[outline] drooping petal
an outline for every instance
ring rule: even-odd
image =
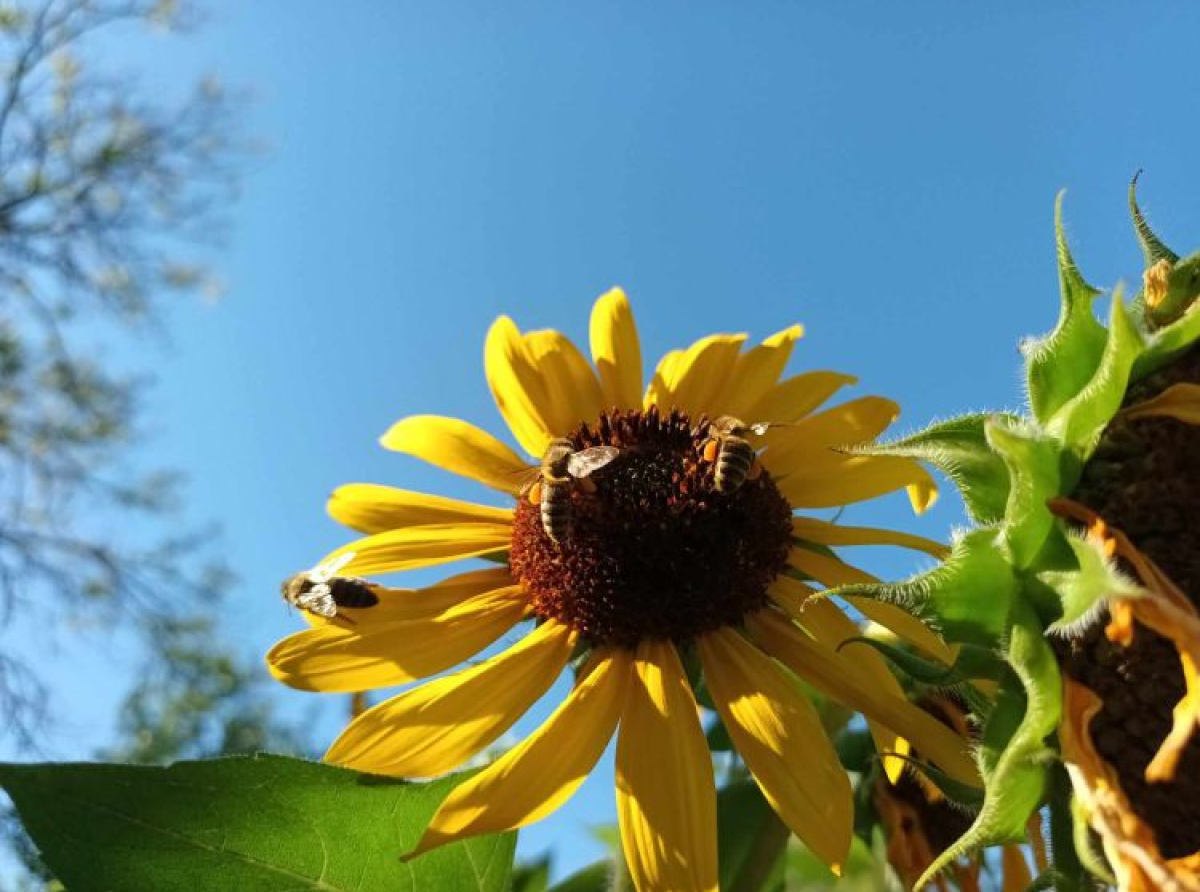
[[[502,316],[490,327],[485,344],[485,372],[495,403],[519,443],[531,456],[540,457],[553,437],[565,435],[569,431],[552,429],[549,411],[549,399],[543,374],[536,366],[515,323],[508,316]]]
[[[878,396],[866,396],[834,407],[791,424],[769,430],[763,438],[767,459],[771,468],[785,474],[794,469],[802,469],[815,453],[820,453],[832,448],[856,445],[873,439],[886,429],[899,415],[899,406],[894,402]]]
[[[897,531],[865,527],[846,526],[807,517],[793,517],[793,535],[802,540],[829,546],[873,545],[892,545],[922,551],[938,559],[944,559],[950,550],[941,543],[915,535]]]
[[[919,513],[928,508],[936,496],[936,485],[928,473],[916,461],[892,456],[846,455],[835,463],[812,468],[802,467],[793,469],[777,481],[781,492],[794,508],[830,508],[870,499],[904,488],[909,488],[914,509]],[[767,461],[772,474],[784,474]]]
[[[411,525],[459,523],[511,523],[512,510],[479,505],[448,498],[373,484],[358,483],[340,486],[334,491],[327,505],[328,512],[336,521],[364,533],[373,534]]]
[[[571,341],[562,333],[552,330],[529,332],[524,338],[527,350],[545,385],[547,400],[544,410],[550,429],[560,435],[574,431],[584,421],[593,422],[604,407],[600,386],[588,362]]]
[[[832,556],[798,546],[791,549],[788,556],[789,565],[827,587],[878,582],[877,578]]]
[[[404,527],[353,541],[326,556],[325,561],[350,553],[355,556],[343,567],[344,575],[365,575],[395,572],[439,564],[507,550],[512,534],[511,525],[494,523],[454,523]]]
[[[876,679],[863,679],[858,671],[859,652],[849,656],[829,649],[807,635],[782,614],[774,610],[763,610],[749,617],[747,621],[754,635],[768,652],[818,689],[840,702],[881,723],[909,741],[921,753],[961,783],[978,784],[979,778],[966,741],[943,723],[905,699],[896,687],[879,685]]]
[[[747,409],[743,420],[752,423],[761,421],[774,422],[792,422],[807,415],[826,401],[843,386],[852,385],[858,381],[855,377],[832,371],[813,371],[789,378],[775,385]]]
[[[766,797],[785,824],[811,848],[814,853],[838,873],[845,862],[852,836],[851,787],[813,707],[799,690],[769,658],[731,629],[722,629],[698,638],[698,649],[709,690],[733,742]]]
[[[771,600],[841,662],[845,671],[859,674],[868,683],[891,695],[904,698],[904,691],[889,669],[882,655],[869,647],[861,647],[853,653],[853,660],[839,652],[839,648],[846,642],[861,636],[860,628],[829,599],[824,597],[810,597],[798,604],[793,600],[779,597],[773,585]],[[895,731],[880,723],[878,719],[868,715],[867,722],[878,752],[883,754],[882,765],[889,780],[895,782],[908,764],[902,757],[910,752],[909,742]]]
[[[1133,405],[1123,410],[1121,414],[1130,419],[1136,419],[1148,417],[1169,417],[1189,424],[1200,424],[1200,385],[1186,382],[1182,382],[1171,385],[1151,399]]]
[[[956,650],[945,642],[931,629],[910,613],[895,605],[858,596],[850,596],[844,600],[858,610],[869,620],[889,630],[934,658],[948,665],[954,662]]]
[[[616,757],[616,794],[623,851],[638,892],[717,892],[717,841],[716,796],[711,757],[698,719],[696,703],[673,643],[647,641],[638,646],[633,679],[622,717]]]
[[[624,650],[614,650],[577,684],[573,691],[538,730],[474,777],[454,789],[434,815],[422,839],[409,857],[460,838],[510,830],[537,821],[557,809],[574,793],[601,756],[616,727],[624,705],[632,671],[632,656]]]
[[[440,416],[424,415],[405,418],[393,425],[381,439],[381,443],[386,449],[412,455],[442,469],[473,479],[502,492],[513,494],[518,492],[522,484],[522,474],[530,468],[507,446],[489,434],[464,421]]]
[[[442,614],[405,621],[386,622],[349,628],[327,625],[294,634],[277,643],[266,656],[269,668],[277,679],[296,689],[326,692],[356,692],[402,684],[442,672],[475,655],[517,624],[524,617],[527,607],[524,593],[517,586],[471,599]]]
[[[746,338],[745,334],[731,335],[718,334],[703,338],[687,349],[674,368],[674,380],[670,382],[667,404],[660,403],[660,408],[675,407],[694,416],[713,411],[717,399],[726,386],[736,364],[742,343]]]
[[[605,408],[615,408],[626,410],[642,408],[643,378],[642,359],[638,334],[629,302],[623,290],[614,288],[598,299],[593,309],[590,324],[590,346],[604,398]]]
[[[413,777],[433,777],[454,769],[495,741],[549,689],[566,664],[577,636],[565,626],[551,619],[537,628],[515,645],[492,658],[453,675],[440,678],[392,698],[364,712],[345,729],[326,754],[325,760],[366,772]]]
[[[771,419],[752,417],[749,413],[777,383],[784,370],[791,355],[795,341],[804,335],[804,328],[797,323],[767,338],[760,344],[740,355],[721,399],[722,404],[709,411],[710,415],[729,414],[751,423]]]

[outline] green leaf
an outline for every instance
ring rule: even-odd
[[[756,783],[748,779],[728,783],[718,791],[718,872],[720,889],[745,892],[783,892],[783,858],[790,834],[766,801]]]
[[[514,865],[511,884],[511,892],[546,892],[549,885],[550,865],[549,855],[545,855],[535,861]]]
[[[1006,631],[1009,612],[1018,587],[1011,567],[999,544],[997,529],[989,527],[973,530],[955,540],[950,555],[942,564],[927,572],[898,583],[880,583],[844,586],[833,589],[828,594],[835,596],[861,595],[899,606],[944,633],[948,640],[978,645],[985,648],[996,646]]]
[[[1056,729],[1061,712],[1061,682],[1055,657],[1045,639],[1043,630],[1031,607],[1018,600],[1013,605],[1013,620],[1007,653],[1014,675],[1002,685],[998,699],[1013,702],[1024,701],[1022,716],[1006,742],[987,739],[991,726],[999,720],[1004,724],[1008,711],[999,702],[985,732],[985,748],[992,750],[981,754],[986,784],[985,800],[975,820],[964,836],[939,856],[913,888],[923,888],[936,874],[962,855],[988,845],[1024,841],[1028,819],[1041,804],[1053,755],[1045,740]],[[1001,736],[1008,736],[1008,727],[1003,727]]]
[[[1102,547],[1086,536],[1068,535],[1066,539],[1078,563],[1077,570],[1045,571],[1037,574],[1038,579],[1056,592],[1061,605],[1061,616],[1048,627],[1048,631],[1058,633],[1069,631],[1072,627],[1086,622],[1109,597],[1135,597],[1143,591],[1127,577],[1120,573],[1115,564],[1104,552]]]
[[[1064,193],[1060,191],[1055,204],[1055,225],[1061,301],[1060,317],[1054,330],[1041,339],[1030,341],[1021,346],[1026,358],[1026,372],[1029,400],[1034,416],[1043,423],[1084,387],[1094,374],[1104,350],[1106,331],[1095,317],[1092,304],[1100,292],[1083,279],[1069,250],[1062,222],[1062,206]]]
[[[1131,180],[1128,193],[1129,207],[1136,234],[1144,255],[1146,266],[1149,267],[1164,259],[1173,264],[1179,260],[1178,256],[1160,240],[1150,227],[1144,217],[1136,198],[1136,187],[1141,173],[1140,169]]]
[[[1104,353],[1094,375],[1085,387],[1055,413],[1047,424],[1047,430],[1083,457],[1089,454],[1104,428],[1119,409],[1123,400],[1134,362],[1143,350],[1143,341],[1130,318],[1119,290],[1113,296],[1109,327],[1109,334]]]
[[[1005,419],[993,419],[986,424],[985,432],[989,443],[1008,467],[1011,483],[1002,530],[1002,536],[1013,565],[1020,570],[1032,566],[1056,520],[1046,505],[1048,499],[1060,493],[1059,463],[1061,447],[1057,441],[1045,436],[1035,427]]]
[[[1009,485],[1008,473],[1003,463],[988,446],[984,432],[984,424],[990,416],[985,413],[961,416],[935,423],[920,432],[895,441],[864,446],[859,450],[865,454],[903,456],[927,462],[947,476],[959,490],[969,513],[976,522],[983,524],[996,522],[1003,517]]]
[[[451,844],[406,863],[399,856],[413,847],[442,799],[468,775],[460,774],[420,785],[297,760],[262,756],[177,763],[166,768],[102,764],[0,765],[0,785],[7,791],[48,866],[72,892],[254,892],[506,892],[509,886],[516,833]]]
[[[909,649],[884,641],[867,637],[855,637],[842,642],[837,650],[859,644],[869,646],[881,653],[903,677],[924,685],[943,687],[960,684],[971,679],[998,679],[1004,668],[1003,662],[993,649],[969,644],[959,644],[959,652],[952,666],[946,666],[943,662],[923,659]]]
[[[1132,380],[1138,380],[1169,363],[1188,349],[1200,339],[1200,301],[1193,303],[1188,311],[1177,320],[1151,334],[1146,348],[1136,361],[1131,376]]]
[[[609,892],[613,887],[613,863],[607,860],[592,864],[580,870],[553,887],[549,892]]]

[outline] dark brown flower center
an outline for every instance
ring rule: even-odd
[[[510,560],[512,572],[530,594],[534,611],[543,618],[554,618],[581,632],[590,643],[630,647],[645,639],[670,639],[682,643],[704,632],[739,623],[746,614],[766,605],[768,586],[785,567],[791,542],[791,507],[765,471],[723,495],[714,489],[714,464],[704,453],[713,429],[705,419],[696,424],[680,412],[662,416],[654,407],[645,412],[606,412],[593,427],[585,424],[569,438],[577,449],[611,445],[620,450],[617,458],[582,482],[570,483],[569,530],[555,542],[547,533],[539,506],[520,499],[515,514]]]
[[[1104,704],[1089,728],[1098,753],[1116,769],[1133,809],[1153,828],[1162,854],[1169,859],[1200,851],[1200,739],[1193,736],[1170,782],[1150,783],[1143,772],[1172,727],[1172,710],[1185,691],[1178,651],[1170,641],[1138,623],[1129,648],[1110,642],[1103,632],[1110,619],[1107,610],[1082,636],[1056,644],[1065,672],[1094,691]],[[1195,604],[1200,598],[1200,427],[1160,416],[1133,420],[1118,416],[1107,428],[1072,497],[1098,513],[1110,525],[1123,531],[1138,550],[1150,557]],[[1200,383],[1200,348],[1194,348],[1173,365],[1131,386],[1125,404],[1142,403],[1176,382]]]

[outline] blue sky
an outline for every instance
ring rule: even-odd
[[[114,56],[148,73],[147,90],[168,92],[205,70],[254,92],[246,129],[269,146],[248,176],[219,265],[230,291],[218,304],[186,303],[174,310],[172,344],[152,355],[159,382],[152,405],[154,459],[187,471],[193,512],[223,525],[222,550],[243,577],[225,626],[247,655],[256,655],[299,624],[278,602],[278,581],[348,538],[323,512],[324,496],[339,483],[364,480],[486,499],[483,491],[378,448],[376,439],[394,419],[413,412],[457,415],[504,433],[482,377],[483,334],[498,313],[509,313],[523,328],[558,327],[585,343],[590,301],[614,284],[624,285],[634,303],[648,360],[712,331],[747,331],[761,338],[797,320],[807,327],[792,369],[835,368],[861,376],[856,394],[882,393],[902,403],[901,431],[965,410],[1019,406],[1018,339],[1052,326],[1058,308],[1051,224],[1054,193],[1066,186],[1069,233],[1086,276],[1100,286],[1138,278],[1141,266],[1123,203],[1129,176],[1144,167],[1143,202],[1164,238],[1183,252],[1200,242],[1195,176],[1197,69],[1193,49],[1200,8],[1193,4],[1084,3],[1032,4],[753,3],[246,3],[212,2],[208,26],[186,39],[131,37]],[[75,710],[75,730],[55,741],[57,756],[81,755],[103,742],[126,662],[93,642],[64,658],[62,705]],[[599,854],[583,828],[612,818],[611,768],[603,766],[569,807],[523,838],[527,854],[557,845],[560,873]],[[940,538],[964,518],[949,496],[924,518],[912,520],[902,497],[847,512],[850,522],[898,524]],[[918,563],[902,553],[861,557],[882,575],[908,574]],[[319,740],[336,734],[340,703],[313,730]],[[287,710],[302,711],[314,697],[279,691]]]

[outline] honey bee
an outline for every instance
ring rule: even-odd
[[[349,618],[339,613],[340,608],[362,609],[372,607],[379,603],[374,584],[358,577],[338,576],[338,572],[354,558],[355,553],[349,552],[306,571],[293,575],[283,582],[281,587],[284,600],[292,606],[328,619],[339,618],[351,622]]]
[[[570,439],[560,438],[552,441],[547,448],[538,467],[528,469],[533,478],[522,492],[532,504],[539,505],[542,527],[547,536],[556,543],[561,542],[569,532],[571,516],[571,496],[576,481],[586,481],[591,474],[610,463],[620,452],[615,446],[599,446],[577,451]]]
[[[714,464],[714,486],[718,493],[727,494],[734,492],[748,479],[755,480],[761,471],[755,447],[745,438],[750,433],[761,435],[775,424],[765,422],[747,424],[732,416],[718,417],[710,426],[710,438],[705,442],[702,455],[705,461]]]

